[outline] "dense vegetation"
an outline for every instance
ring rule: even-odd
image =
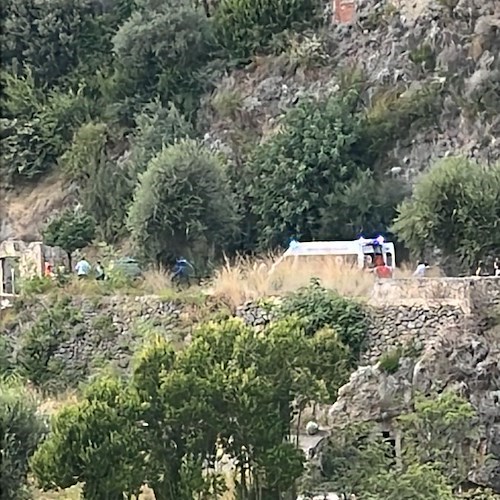
[[[70,387],[73,381],[62,378],[52,357],[56,343],[65,339],[71,323],[78,324],[78,313],[64,301],[54,304],[24,335],[18,365],[13,366],[14,375],[0,380],[0,424],[2,432],[2,498],[18,500],[29,496],[28,475],[43,489],[65,488],[81,484],[83,499],[112,500],[136,494],[147,484],[159,500],[181,500],[219,498],[229,489],[240,499],[294,500],[298,492],[336,491],[365,500],[400,499],[451,500],[477,458],[478,435],[477,416],[470,403],[453,393],[415,397],[414,410],[394,422],[403,447],[395,462],[393,445],[382,436],[376,426],[355,424],[332,435],[321,455],[321,478],[310,474],[302,449],[298,446],[297,435],[303,428],[306,408],[336,401],[338,387],[344,384],[359,361],[359,350],[366,337],[368,325],[360,305],[313,284],[285,298],[275,309],[276,319],[259,332],[238,319],[217,317],[198,325],[189,344],[176,350],[160,330],[147,331],[135,354],[130,374],[99,370],[80,390],[76,401],[67,402],[51,420],[49,429],[37,409],[32,391],[24,389],[15,374],[28,378],[41,389]],[[477,499],[495,498],[485,491]]]
[[[199,105],[202,97],[210,94],[224,72],[244,64],[257,54],[293,53],[296,33],[317,28],[322,22],[321,5],[314,0],[285,1],[225,0],[216,5],[178,0],[121,0],[105,4],[89,0],[5,1],[2,7],[1,165],[0,174],[3,183],[23,184],[55,171],[73,183],[79,204],[96,221],[96,238],[113,244],[131,235],[139,253],[150,260],[164,262],[181,253],[205,261],[225,251],[251,251],[286,244],[289,238],[324,239],[356,238],[359,234],[387,233],[407,190],[389,173],[394,160],[386,155],[396,142],[431,122],[443,98],[440,84],[425,82],[413,91],[399,86],[372,96],[367,109],[366,78],[357,68],[340,68],[334,78],[336,89],[319,97],[307,94],[285,112],[276,129],[264,139],[240,113],[239,92],[219,91],[211,97],[213,108],[228,116],[240,117],[231,121],[231,154],[213,152],[203,140],[207,123],[206,110]],[[462,268],[491,253],[495,246],[489,219],[465,229],[477,212],[496,214],[498,177],[479,166],[471,166],[470,198],[457,219],[453,206],[439,208],[440,199],[455,203],[455,193],[466,179],[455,175],[440,183],[423,179],[414,202],[402,204],[394,230],[416,255],[438,247],[447,256],[455,253]],[[439,223],[451,230],[458,224],[463,227],[444,243],[427,232],[431,226],[439,236]],[[489,185],[490,199],[476,202],[475,195],[484,183]],[[303,62],[307,68],[325,62],[313,51]],[[151,185],[158,183],[162,198],[148,199]],[[68,238],[54,234],[59,222],[48,230],[52,243]],[[212,172],[208,178],[200,174],[201,169]]]
[[[390,173],[395,161],[388,154],[395,144],[431,122],[444,100],[441,84],[425,82],[414,91],[398,86],[368,97],[364,72],[350,66],[334,70],[332,91],[300,96],[285,110],[266,133],[246,121],[238,91],[213,90],[224,75],[263,55],[285,57],[306,71],[325,64],[322,51],[297,53],[296,36],[322,24],[322,5],[314,0],[233,0],[209,1],[159,0],[6,0],[1,5],[0,187],[30,185],[53,173],[71,183],[78,206],[56,214],[43,231],[47,243],[61,246],[70,256],[96,239],[115,245],[128,238],[146,261],[163,264],[182,254],[200,260],[215,260],[225,252],[256,252],[286,244],[290,237],[309,239],[352,239],[362,234],[393,233],[417,256],[438,250],[453,270],[468,270],[478,260],[493,255],[500,245],[500,165],[486,167],[457,157],[429,166],[410,196],[405,185]],[[70,336],[84,329],[79,312],[63,296],[28,325],[20,325],[20,347],[15,353],[0,336],[0,373],[7,378],[0,380],[0,500],[20,500],[29,496],[28,474],[44,489],[81,484],[87,500],[113,500],[133,495],[146,483],[160,500],[187,500],[219,497],[227,487],[219,454],[231,458],[235,491],[241,499],[281,500],[318,487],[318,480],[299,485],[305,469],[304,456],[294,439],[306,407],[335,401],[339,389],[358,365],[368,327],[362,306],[314,285],[286,298],[277,312],[277,321],[259,332],[232,318],[200,323],[190,344],[176,351],[161,331],[146,335],[130,374],[81,372],[73,378],[55,352]],[[373,427],[353,426],[331,437],[323,459],[323,488],[360,496],[362,500],[412,499],[444,500],[453,498],[475,459],[477,419],[471,404],[451,393],[416,400],[414,411],[396,422],[403,439],[402,453],[395,464],[392,450]],[[64,405],[47,430],[25,381],[41,391],[56,392],[85,383],[76,402]],[[230,118],[229,151],[207,140],[207,104],[212,111]],[[383,361],[387,374],[398,370],[393,353]],[[103,336],[109,334],[111,318],[96,318]],[[31,284],[45,290],[46,279]]]

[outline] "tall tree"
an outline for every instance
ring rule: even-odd
[[[221,157],[213,153],[198,142],[191,140],[184,140],[166,148],[150,161],[146,171],[141,176],[129,214],[129,227],[136,244],[148,258],[162,263],[184,254],[197,255],[204,259],[222,250],[226,242],[230,241],[236,229],[235,203],[226,180],[225,167]]]

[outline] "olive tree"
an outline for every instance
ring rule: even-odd
[[[159,262],[164,262],[182,254],[202,254],[206,257],[210,252],[222,250],[233,236],[236,226],[236,218],[233,198],[226,179],[225,165],[221,157],[194,140],[183,140],[164,149],[148,163],[147,169],[140,177],[129,214],[128,224],[133,238],[146,257]]]
[[[485,258],[500,246],[500,163],[489,166],[482,166],[467,159],[458,157],[441,160],[424,173],[415,186],[412,196],[400,205],[393,230],[415,254],[423,254],[430,250],[439,249],[448,263],[468,271],[475,261]]]

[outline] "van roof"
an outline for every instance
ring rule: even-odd
[[[349,252],[356,251],[361,246],[371,245],[371,240],[353,240],[349,241],[323,241],[301,242],[293,242],[283,255],[325,255],[345,251]],[[384,246],[388,246],[392,247],[392,243],[388,242],[384,242]]]

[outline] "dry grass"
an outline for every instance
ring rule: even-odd
[[[226,261],[225,265],[220,269],[216,271],[212,285],[211,292],[216,297],[233,308],[245,302],[263,297],[281,294],[293,291],[303,286],[307,286],[312,278],[318,278],[326,288],[332,289],[345,296],[358,297],[366,297],[370,294],[375,278],[373,274],[359,269],[355,266],[345,265],[339,266],[333,258],[298,259],[297,261],[285,260],[271,273],[272,264],[278,259],[271,257],[255,260],[240,258],[233,262]],[[410,277],[413,270],[406,266],[396,269],[395,278]]]
[[[166,268],[161,266],[149,269],[143,273],[143,279],[140,283],[141,288],[147,293],[154,294],[161,294],[168,290],[172,289],[171,274]]]

